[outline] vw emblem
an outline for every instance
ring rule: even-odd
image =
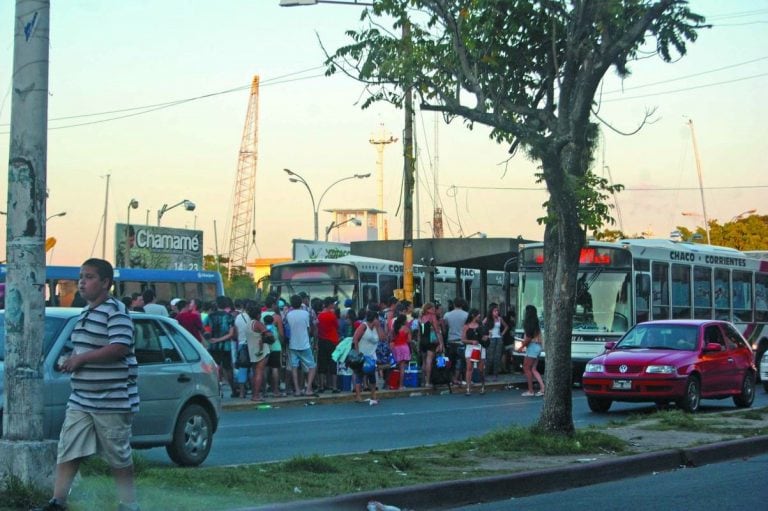
[[[628,369],[628,366],[624,364],[621,364],[619,368],[620,373],[626,373]]]

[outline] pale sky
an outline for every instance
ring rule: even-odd
[[[343,31],[359,27],[360,8],[334,5],[280,9],[278,0],[74,0],[52,2],[51,23],[47,215],[66,211],[66,216],[50,220],[47,234],[58,240],[48,259],[55,264],[78,264],[90,256],[101,256],[101,222],[105,204],[106,174],[111,174],[107,213],[107,259],[112,260],[114,223],[125,223],[129,201],[135,197],[141,205],[131,212],[131,223],[156,223],[157,210],[187,198],[198,205],[193,213],[177,207],[163,216],[163,226],[202,229],[205,233],[204,253],[215,253],[214,223],[220,252],[226,254],[237,163],[252,76],[261,78],[255,226],[258,238],[248,257],[289,257],[293,238],[312,239],[313,229],[310,196],[301,185],[289,182],[283,168],[295,170],[309,182],[317,198],[335,180],[357,173],[374,173],[370,180],[342,182],[327,193],[320,206],[320,236],[333,218],[324,209],[377,207],[376,153],[369,141],[383,123],[388,132],[401,139],[403,112],[383,104],[361,111],[362,86],[344,76],[324,77],[317,34],[329,49],[347,42]],[[679,224],[693,229],[702,219],[682,216],[681,211],[703,212],[688,118],[694,119],[708,216],[722,223],[751,208],[764,215],[768,185],[766,148],[768,108],[762,98],[768,85],[768,0],[694,0],[691,6],[716,26],[702,32],[684,59],[669,65],[655,57],[631,64],[633,75],[622,84],[608,72],[600,115],[621,130],[632,130],[647,108],[656,108],[656,122],[630,138],[605,130],[605,145],[598,151],[595,171],[609,167],[613,181],[628,187],[618,198],[625,233],[648,231],[663,238]],[[507,149],[488,139],[488,128],[478,125],[470,132],[459,119],[438,128],[439,191],[447,237],[483,231],[490,236],[541,239],[543,230],[535,221],[547,196],[534,183],[535,164],[518,154],[504,171]],[[0,153],[8,162],[14,2],[0,1]],[[434,113],[416,113],[422,177],[419,228],[427,238],[433,205]],[[385,150],[384,194],[391,238],[402,238],[402,210],[398,211],[402,169],[400,141]],[[239,90],[135,116],[90,125],[53,129],[136,113],[141,109],[96,116],[87,115],[172,102],[233,89]],[[0,258],[5,259],[5,229],[0,229]],[[0,181],[0,194],[7,198],[7,169]]]

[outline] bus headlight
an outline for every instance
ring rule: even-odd
[[[674,374],[676,371],[676,367],[669,365],[648,365],[645,372],[651,374]]]
[[[585,372],[600,373],[605,372],[605,369],[603,364],[592,363],[588,363],[585,368]]]

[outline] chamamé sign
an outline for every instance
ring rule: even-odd
[[[115,240],[115,259],[117,267],[136,268],[150,268],[184,270],[203,270],[203,232],[198,230],[179,229],[130,224],[130,225],[117,223],[116,227]]]

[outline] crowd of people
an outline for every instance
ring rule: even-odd
[[[357,401],[363,402],[363,389],[371,393],[365,401],[372,405],[378,404],[377,391],[384,388],[404,389],[409,368],[420,367],[422,379],[418,385],[428,387],[445,384],[461,387],[469,397],[475,389],[483,395],[487,379],[498,380],[499,374],[514,372],[515,325],[516,321],[514,310],[502,315],[499,305],[491,303],[485,313],[470,308],[463,298],[448,301],[447,310],[437,303],[426,303],[416,310],[410,302],[392,297],[385,303],[372,303],[360,310],[355,310],[351,299],[340,304],[335,297],[311,298],[305,293],[294,295],[287,301],[269,294],[262,303],[219,296],[212,304],[175,299],[165,306],[156,303],[152,290],[122,298],[128,309],[172,316],[207,348],[219,366],[222,381],[228,385],[232,396],[259,402],[288,395],[317,397],[321,393],[353,392]],[[519,351],[526,351],[522,369],[528,380],[527,396],[541,396],[544,392],[543,380],[536,367],[543,344],[536,308],[527,306],[523,322],[524,336],[518,340]]]

